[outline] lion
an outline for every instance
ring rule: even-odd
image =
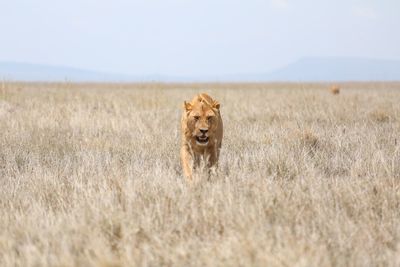
[[[340,87],[337,85],[332,85],[330,89],[330,90],[332,94],[336,95],[340,94]]]
[[[193,178],[193,170],[200,165],[201,159],[204,159],[207,167],[210,170],[217,167],[222,142],[223,132],[223,124],[220,112],[220,103],[204,93],[194,96],[191,102],[184,101],[181,123],[181,148],[180,153],[183,172],[187,179],[191,181]]]

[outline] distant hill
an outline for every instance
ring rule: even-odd
[[[400,80],[400,61],[358,58],[343,58],[333,57],[331,58],[306,58],[298,61],[283,68],[265,75],[258,75],[258,77],[253,77],[261,80],[276,81],[387,81]]]
[[[151,79],[151,77],[135,77],[127,75],[113,74],[80,69],[76,68],[35,64],[7,62],[0,62],[0,79],[19,81],[73,81],[77,82],[92,81],[96,82],[119,81],[125,81],[138,80],[136,81]]]
[[[354,58],[326,57],[328,58],[304,58],[285,67],[269,73],[253,74],[241,74],[216,76],[180,77],[175,77],[159,75],[144,75],[140,76],[106,73],[67,67],[20,63],[0,62],[0,79],[20,81],[65,81],[82,82],[86,81],[101,82],[135,82],[158,81],[170,82],[209,81],[257,81],[261,82],[274,81],[289,81],[293,82],[310,81],[400,81],[400,60],[382,60],[376,59]]]

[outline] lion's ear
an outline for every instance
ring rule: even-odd
[[[184,110],[189,111],[193,110],[192,109],[192,107],[191,103],[187,103],[185,100],[183,106]]]
[[[219,102],[214,100],[213,107],[214,108],[218,109],[219,111],[220,107],[220,103]]]

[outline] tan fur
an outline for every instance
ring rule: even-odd
[[[332,85],[330,89],[330,90],[332,94],[336,95],[340,93],[340,87],[337,85]]]
[[[201,158],[202,159],[206,160],[206,166],[209,168],[216,167],[218,162],[223,134],[223,125],[220,110],[220,104],[208,95],[204,93],[195,96],[190,103],[184,102],[181,123],[181,149],[180,153],[182,166],[184,175],[190,180],[192,180],[193,174],[193,170],[200,165]],[[206,139],[206,142],[198,138]]]

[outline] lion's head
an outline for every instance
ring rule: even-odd
[[[186,112],[187,124],[187,130],[185,134],[189,138],[195,143],[200,146],[207,146],[210,141],[214,140],[214,136],[218,129],[218,125],[220,122],[220,115],[219,111],[220,105],[216,100],[214,100],[208,95],[203,93],[195,96],[190,103],[184,101],[184,111]]]

